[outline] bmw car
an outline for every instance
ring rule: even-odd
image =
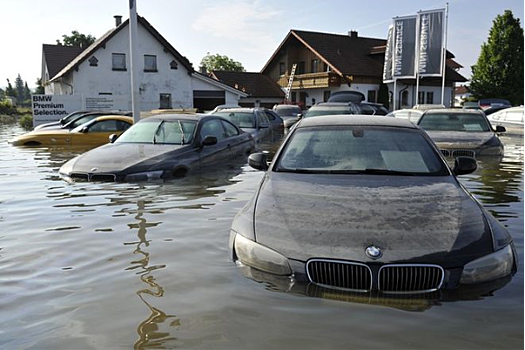
[[[477,110],[453,109],[436,109],[426,111],[421,117],[418,122],[419,127],[425,130],[445,156],[449,157],[464,156],[476,157],[481,156],[502,156],[504,152],[504,146],[497,134],[507,131],[504,126],[496,126],[494,130],[489,121],[482,111]]]
[[[429,294],[443,291],[458,290],[493,283],[491,288],[499,288],[507,282],[518,268],[516,252],[510,234],[458,181],[457,176],[473,172],[477,167],[476,159],[458,156],[452,170],[427,134],[409,121],[396,118],[363,116],[323,116],[302,119],[292,130],[269,165],[265,153],[254,153],[249,158],[249,166],[266,172],[253,197],[236,216],[231,227],[229,245],[232,259],[252,276],[268,275],[293,289],[299,283],[319,289],[357,293],[378,293],[384,295],[407,294]]]
[[[72,180],[97,181],[139,181],[183,177],[190,173],[207,167],[216,166],[247,156],[255,149],[255,144],[250,134],[243,131],[229,121],[216,115],[160,114],[143,119],[128,130],[119,137],[115,135],[110,136],[111,143],[92,150],[68,161],[60,168],[59,173],[66,178]]]

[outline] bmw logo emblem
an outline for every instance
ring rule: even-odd
[[[376,246],[372,245],[369,245],[365,250],[366,255],[370,258],[373,259],[377,259],[381,257],[382,256],[382,252],[380,248]]]
[[[91,169],[90,172],[95,172],[99,170],[97,169],[99,168],[95,167]]]

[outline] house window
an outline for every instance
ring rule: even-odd
[[[112,70],[117,71],[126,71],[126,59],[125,54],[117,53],[113,53],[112,56]]]
[[[376,101],[376,91],[374,90],[368,90],[368,92],[367,101],[370,102],[375,103]]]
[[[327,102],[330,97],[331,93],[331,91],[324,91],[323,94],[323,101],[326,102]]]
[[[330,67],[328,66],[326,62],[323,62],[323,72],[328,72],[330,71]]]
[[[427,92],[426,99],[426,103],[429,104],[433,104],[434,102],[434,97],[433,99],[434,95],[433,92]]]
[[[94,56],[93,56],[88,60],[90,65],[90,66],[94,66],[94,67],[98,66],[98,59]]]
[[[402,91],[401,96],[401,106],[408,106],[408,91],[406,90],[404,91]]]
[[[154,55],[144,55],[144,71],[147,72],[157,72],[157,63],[156,56]]]
[[[284,62],[280,62],[279,65],[279,75],[285,75],[285,64]]]
[[[176,61],[174,60],[173,59],[170,63],[170,69],[176,69],[174,70],[178,69],[178,65]]]
[[[418,94],[418,104],[424,104],[425,102],[425,92],[419,91]]]
[[[302,61],[297,63],[299,64],[297,65],[295,74],[299,74],[298,75],[306,73],[305,72],[305,63],[306,62]]]
[[[317,73],[319,70],[319,59],[315,59],[311,60],[311,73]]]
[[[171,94],[167,93],[161,93],[160,96],[160,109],[171,109],[172,107],[172,105]]]

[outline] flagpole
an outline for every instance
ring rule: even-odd
[[[445,81],[446,69],[446,54],[447,50],[448,22],[448,18],[449,4],[447,1],[446,5],[445,16],[445,37],[443,51],[442,73],[442,85],[441,104],[445,105],[444,104]]]
[[[396,109],[396,96],[397,84],[397,80],[398,79],[394,78],[394,84],[393,101],[393,111],[397,110]]]
[[[138,85],[139,81],[137,71],[138,66],[137,51],[137,19],[136,0],[129,0],[130,14],[129,26],[130,42],[130,60],[131,82],[131,92],[132,110],[133,120],[136,124],[140,119],[140,98]]]

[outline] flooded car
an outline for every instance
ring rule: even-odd
[[[294,127],[269,166],[263,153],[251,154],[248,162],[253,168],[266,171],[256,193],[235,218],[231,227],[229,245],[232,259],[241,266],[274,276],[285,289],[302,282],[335,291],[339,290],[360,293],[379,293],[383,295],[408,294],[423,294],[470,288],[488,283],[503,285],[517,269],[517,258],[512,239],[506,229],[461,186],[456,176],[473,172],[476,168],[476,161],[468,157],[457,157],[454,168],[450,169],[429,137],[419,128],[408,121],[391,117],[343,116],[324,116],[303,119]]]
[[[118,138],[112,136],[112,143],[95,149],[70,160],[61,167],[59,171],[61,175],[74,180],[103,181],[137,181],[178,177],[183,177],[189,173],[210,166],[216,166],[239,157],[245,157],[253,151],[255,147],[254,141],[250,134],[242,131],[229,121],[216,115],[204,115],[175,114],[171,115],[155,115],[142,120],[124,133]]]
[[[465,109],[439,109],[426,111],[421,117],[418,122],[418,126],[425,130],[445,156],[455,157],[458,156],[468,156],[472,157],[483,156],[501,156],[504,151],[504,146],[497,134],[506,131],[505,127],[497,126],[493,129],[489,121],[482,111]]]
[[[109,143],[109,136],[113,134],[119,135],[126,130],[134,123],[131,117],[116,115],[103,115],[91,119],[77,126],[73,129],[63,128],[59,129],[45,128],[33,131],[17,137],[9,142],[16,146],[43,146],[47,147],[78,146],[94,147]]]

